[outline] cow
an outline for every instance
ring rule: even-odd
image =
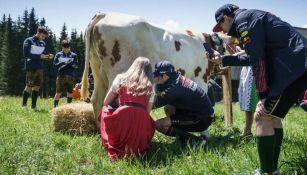
[[[207,42],[212,48],[213,46],[210,35],[203,33],[194,33],[190,30],[184,31],[177,31],[163,28],[148,22],[141,17],[118,13],[97,13],[90,22],[85,32],[86,50],[85,66],[82,79],[81,97],[85,100],[88,96],[88,81],[89,65],[91,68],[94,80],[94,90],[91,97],[91,103],[93,104],[94,114],[96,119],[103,104],[103,101],[108,89],[116,75],[127,70],[135,59],[140,56],[146,57],[150,59],[152,66],[156,63],[162,60],[168,60],[184,75],[190,78],[199,84],[203,88],[207,91],[207,84],[206,82],[210,72],[211,66],[208,66],[208,59],[202,43]]]

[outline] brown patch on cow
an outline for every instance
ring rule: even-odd
[[[201,68],[199,66],[194,70],[194,74],[196,78],[198,76],[200,71],[201,71]]]
[[[182,75],[184,76],[185,74],[185,70],[184,70],[180,68],[176,71],[179,71],[181,74]]]
[[[176,51],[180,51],[181,43],[179,41],[175,40],[175,45]]]
[[[106,47],[104,45],[104,40],[99,39],[98,42],[99,57],[101,60],[105,57],[107,56],[106,49]]]
[[[93,35],[91,36],[95,37],[92,39],[95,39],[93,40],[98,39],[96,40],[101,39],[102,35],[99,31],[99,26],[97,25],[95,25],[93,31]]]
[[[99,26],[94,26],[92,33],[92,35],[90,35],[90,41],[92,46],[96,46],[94,45],[96,44],[98,48],[97,49],[99,54],[99,58],[102,60],[103,58],[107,56],[106,49],[106,47],[104,45],[104,40],[100,39],[102,38],[102,34],[99,31]],[[96,43],[97,41],[97,45]]]
[[[114,57],[111,57],[111,66],[114,66],[116,62],[120,61],[121,57],[120,52],[120,45],[118,41],[119,40],[115,40],[114,47],[113,45],[112,52],[112,56]]]
[[[195,36],[193,32],[190,30],[186,30],[187,34],[188,35],[192,37],[194,37]]]

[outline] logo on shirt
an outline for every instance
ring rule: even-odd
[[[185,87],[191,89],[193,91],[195,91],[197,88],[197,84],[190,79],[184,77],[184,78],[181,79],[181,80],[183,87]]]
[[[245,31],[241,33],[241,37],[245,37],[248,33],[248,31]]]

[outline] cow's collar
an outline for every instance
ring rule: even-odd
[[[228,33],[229,36],[238,37],[239,37],[239,36],[236,30],[236,26],[235,22],[236,18],[238,15],[239,14],[243,11],[247,10],[245,9],[240,9],[236,11],[235,14],[233,22],[230,29]]]

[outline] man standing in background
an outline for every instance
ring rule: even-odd
[[[63,40],[61,44],[62,46],[62,51],[58,52],[55,57],[54,61],[54,65],[57,70],[56,89],[56,93],[54,97],[54,107],[57,107],[62,93],[67,90],[67,103],[71,103],[72,101],[72,94],[74,86],[74,81],[75,71],[78,67],[78,63],[77,56],[75,53],[71,52],[70,43],[68,40]]]
[[[23,54],[25,58],[25,64],[24,68],[26,71],[26,86],[23,92],[23,100],[22,104],[25,109],[27,108],[27,101],[29,96],[31,95],[32,101],[32,103],[31,108],[36,111],[37,111],[36,103],[38,97],[39,89],[43,82],[43,60],[49,60],[53,58],[53,54],[46,54],[44,53],[45,47],[46,45],[44,41],[45,39],[48,35],[47,29],[44,27],[38,27],[37,32],[34,36],[25,39],[23,46]]]

